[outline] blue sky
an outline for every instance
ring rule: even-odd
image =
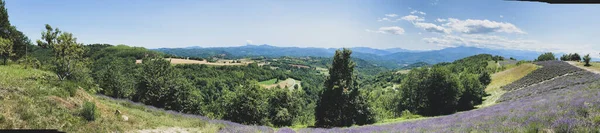
[[[74,33],[80,43],[99,43],[122,44],[151,48],[200,46],[204,47],[235,46],[250,44],[266,44],[278,46],[315,47],[335,48],[363,46],[377,48],[400,48],[420,50],[436,49],[459,46],[471,46],[500,49],[514,49],[544,51],[593,53],[595,57],[600,56],[600,19],[596,13],[600,12],[600,5],[555,5],[532,2],[520,2],[496,0],[463,0],[457,1],[435,0],[417,0],[411,1],[389,0],[346,0],[332,1],[310,0],[305,1],[275,0],[230,1],[226,0],[181,0],[173,1],[151,0],[61,0],[54,1],[43,0],[6,0],[11,23],[35,41],[44,29],[44,24],[49,24],[64,31]]]

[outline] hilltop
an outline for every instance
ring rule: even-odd
[[[449,62],[470,56],[481,54],[487,54],[498,55],[506,57],[512,57],[521,60],[534,60],[540,52],[517,50],[511,50],[493,49],[470,47],[459,47],[447,48],[439,50],[422,51],[408,50],[399,48],[385,49],[379,49],[363,47],[348,48],[352,50],[355,58],[359,58],[368,61],[368,62],[389,68],[401,68],[410,64],[421,62],[432,64],[443,62]],[[248,57],[279,57],[283,56],[302,57],[312,56],[315,57],[330,57],[336,49],[334,48],[317,48],[311,47],[307,48],[295,47],[279,47],[265,44],[263,45],[250,45],[235,47],[217,47],[205,48],[199,47],[177,48],[165,48],[153,49],[153,50],[184,57],[195,57],[208,58],[213,57],[230,58],[234,59]]]

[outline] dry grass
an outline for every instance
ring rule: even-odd
[[[301,81],[296,80],[291,78],[289,78],[283,81],[276,82],[276,79],[267,80],[267,81],[260,82],[261,86],[266,88],[269,89],[277,87],[282,88],[287,88],[291,90],[294,89],[294,85],[298,85],[300,90],[301,86]]]
[[[490,96],[483,98],[485,99],[481,105],[477,106],[477,108],[480,108],[489,106],[495,104],[496,100],[498,100],[506,91],[502,90],[501,87],[511,83],[523,77],[538,68],[538,66],[530,63],[526,63],[494,74],[491,76],[492,82],[487,86],[485,90]]]
[[[574,65],[578,67],[595,73],[600,74],[600,62],[591,62],[589,63],[593,66],[584,66],[585,64],[584,62],[568,61],[567,61],[569,64]]]
[[[201,61],[197,60],[185,59],[169,58],[165,58],[166,60],[170,60],[171,62],[171,64],[204,64],[209,65],[224,66],[228,66],[243,65],[247,65],[251,63],[253,63],[253,61],[249,60],[242,60],[242,62],[240,63],[230,63],[234,61],[235,60],[220,60],[216,62],[209,62],[206,60]],[[136,60],[136,64],[142,63],[142,60]],[[263,63],[262,63],[263,65],[265,64]]]

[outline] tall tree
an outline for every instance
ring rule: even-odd
[[[11,55],[12,59],[16,60],[25,55],[27,48],[27,46],[31,44],[30,40],[20,31],[18,31],[16,27],[11,25],[9,20],[9,16],[6,8],[4,0],[0,0],[0,37],[10,40],[12,44],[12,49],[13,55]],[[2,55],[5,56],[9,56],[7,55]]]
[[[7,60],[9,57],[14,55],[13,48],[12,50],[13,44],[10,40],[2,38],[0,38],[0,56],[2,56],[3,60],[3,64],[5,65],[7,64]]]
[[[356,100],[359,95],[357,84],[355,81],[356,76],[353,73],[356,65],[350,58],[352,51],[344,48],[343,50],[337,50],[334,56],[332,66],[329,70],[329,76],[324,85],[325,87],[320,96],[315,109],[316,126],[321,127],[350,126],[356,122],[354,121],[374,121],[372,120],[356,120],[358,114],[371,114],[368,109],[360,111],[367,111],[365,112],[360,112],[357,110],[356,103],[364,103]],[[372,117],[360,117],[365,119]],[[366,99],[360,98],[357,100],[364,100]]]
[[[592,65],[588,63],[591,61],[591,56],[590,58],[589,54],[588,54],[584,56],[583,59],[585,63],[584,67],[585,66],[590,66]]]
[[[54,57],[54,65],[53,69],[57,74],[60,80],[64,80],[69,78],[73,78],[73,72],[79,67],[81,67],[81,62],[84,51],[83,44],[77,43],[77,38],[73,37],[73,34],[65,32],[58,37],[54,40],[49,40],[57,43],[52,46]]]

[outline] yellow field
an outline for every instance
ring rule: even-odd
[[[283,81],[280,81],[276,83],[275,82],[276,79],[269,80],[267,81],[261,82],[261,86],[262,86],[268,89],[277,87],[278,85],[281,88],[287,88],[291,90],[294,89],[294,85],[298,85],[299,88],[301,88],[300,83],[301,85],[301,81],[300,81],[290,78],[287,79]]]
[[[501,72],[496,73],[491,76],[492,81],[487,87],[485,90],[491,96],[485,97],[484,96],[484,100],[481,105],[477,106],[477,108],[486,107],[495,104],[496,100],[500,98],[505,92],[505,91],[501,89],[501,87],[511,83],[523,77],[538,68],[538,66],[530,63],[526,63],[506,70]]]
[[[591,62],[589,63],[593,66],[588,66],[586,67],[584,62],[567,61],[568,63],[576,66],[580,68],[585,69],[589,71],[593,71],[592,72],[600,74],[600,62]]]
[[[169,58],[165,58],[166,60],[170,60],[171,62],[171,64],[197,64],[216,65],[222,66],[229,65],[247,65],[251,63],[253,63],[253,61],[242,60],[242,62],[240,63],[230,63],[234,61],[235,60],[220,60],[216,62],[209,62],[206,60],[201,61],[197,60],[185,59]],[[142,60],[136,60],[136,62],[137,64],[142,63]],[[266,63],[262,63],[262,65],[259,63],[260,66],[264,65]]]

